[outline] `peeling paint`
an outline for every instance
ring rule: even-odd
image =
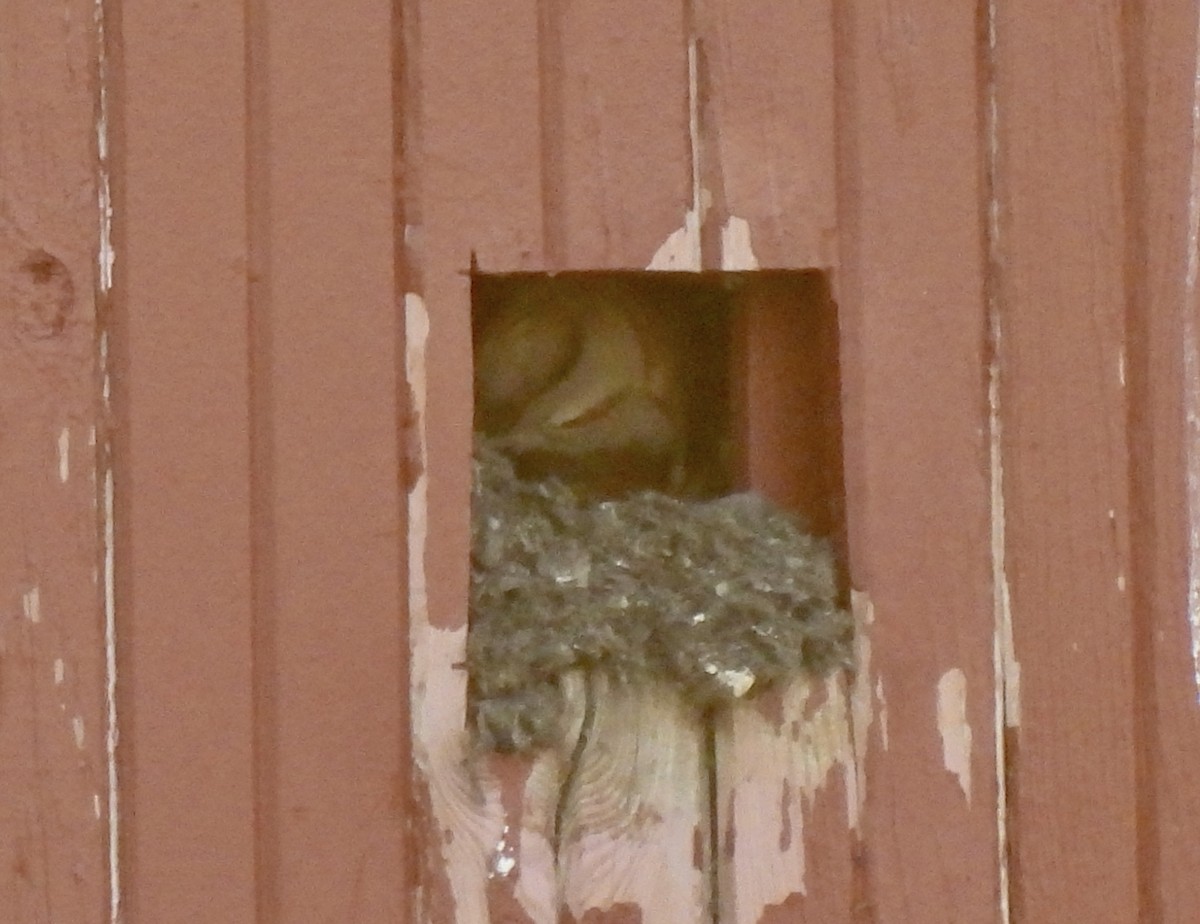
[[[1188,208],[1188,260],[1186,272],[1184,304],[1189,309],[1183,311],[1183,378],[1184,442],[1186,461],[1186,489],[1185,493],[1188,529],[1188,571],[1186,613],[1191,632],[1191,653],[1196,694],[1200,702],[1200,350],[1197,339],[1200,335],[1195,312],[1189,308],[1197,303],[1197,278],[1200,273],[1200,44],[1197,44],[1198,56],[1193,77],[1192,121],[1192,145]]]
[[[851,606],[855,621],[855,637],[857,670],[850,696],[851,728],[853,747],[853,759],[846,767],[846,781],[848,824],[852,831],[859,833],[866,797],[866,759],[869,742],[869,731],[876,711],[871,679],[871,651],[870,630],[875,618],[873,604],[866,592],[851,590]]]
[[[427,607],[427,594],[424,558],[428,524],[427,495],[428,484],[425,429],[425,413],[427,397],[426,347],[430,330],[429,315],[421,295],[408,292],[405,297],[406,374],[413,403],[412,415],[416,432],[413,436],[419,461],[417,476],[410,492],[408,513],[409,525],[408,545],[409,555],[408,569],[410,614],[425,614]]]
[[[1007,730],[1019,724],[1019,690],[1020,672],[1015,650],[1009,585],[1006,569],[1006,533],[1000,392],[1003,325],[996,267],[1002,266],[1001,205],[999,196],[1000,144],[999,95],[994,67],[998,37],[998,0],[986,0],[986,41],[983,128],[986,139],[986,186],[988,198],[986,235],[989,283],[986,287],[988,334],[992,344],[988,373],[988,431],[993,601],[993,746],[996,793],[995,806],[999,917],[1000,924],[1011,922],[1011,886],[1009,864],[1009,800],[1007,788],[1008,756]]]
[[[959,668],[952,668],[942,675],[937,684],[937,726],[942,739],[943,761],[946,769],[955,775],[969,805],[971,801],[971,766],[972,732],[967,716],[967,680],[964,672]]]
[[[35,624],[39,623],[41,619],[40,602],[40,590],[38,586],[34,586],[22,595],[22,605],[23,613],[26,619]]]
[[[57,441],[58,461],[58,473],[60,482],[65,483],[69,480],[69,458],[70,436],[69,428],[63,428],[60,433]]]
[[[728,271],[746,271],[759,269],[760,265],[752,247],[750,223],[745,219],[731,215],[721,229],[722,269]]]
[[[880,730],[881,745],[884,751],[889,750],[888,709],[882,676],[876,679],[875,693]]]
[[[697,209],[689,209],[685,215],[683,226],[670,233],[666,239],[658,248],[647,267],[649,271],[697,271],[701,265],[701,252],[700,217]]]

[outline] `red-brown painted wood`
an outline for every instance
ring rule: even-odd
[[[250,56],[251,257],[257,286],[251,293],[256,605],[254,642],[258,744],[257,793],[261,919],[290,922],[403,920],[409,892],[403,846],[407,822],[406,602],[401,571],[404,541],[398,430],[403,414],[400,304],[396,280],[392,5],[384,0],[346,3],[294,3],[254,6]]]
[[[109,795],[106,753],[105,656],[96,427],[99,408],[96,369],[98,215],[95,116],[98,42],[91,3],[62,0],[54,3],[12,2],[0,8],[0,839],[0,917],[25,924],[99,920],[108,910],[107,828]]]
[[[1124,47],[1120,3],[1095,4],[1081,15],[1054,15],[1038,4],[1002,3],[997,11],[995,74],[999,161],[998,284],[1000,396],[1007,572],[1017,661],[1020,667],[1019,715],[1011,715],[1009,804],[1014,914],[1023,921],[1057,917],[1068,907],[1080,919],[1117,922],[1138,919],[1138,850],[1133,606],[1130,595],[1130,516],[1125,331],[1128,214],[1123,179],[1128,153]]]
[[[256,921],[255,806],[252,665],[251,449],[248,360],[244,26],[242,9],[132,1],[109,23],[119,82],[110,88],[114,105],[116,279],[112,363],[114,375],[118,685],[123,913],[129,920],[171,922],[203,918],[234,922]]]
[[[1186,358],[1197,342],[1197,305],[1194,270],[1197,205],[1194,108],[1199,8],[1189,0],[1161,0],[1125,22],[1129,54],[1130,158],[1126,192],[1131,230],[1126,327],[1129,437],[1132,494],[1130,591],[1134,609],[1134,644],[1139,901],[1144,918],[1183,924],[1200,908],[1200,884],[1193,872],[1200,864],[1200,844],[1190,820],[1200,815],[1200,791],[1194,770],[1200,755],[1200,711],[1194,642],[1196,602],[1189,599],[1189,569],[1196,565],[1193,532],[1197,515],[1195,489],[1187,480],[1197,464],[1195,422],[1187,416],[1200,400],[1200,370]]]
[[[837,5],[835,54],[838,138],[840,263],[833,288],[840,308],[850,569],[863,624],[854,719],[860,785],[853,886],[847,904],[851,921],[993,922],[997,914],[998,873],[993,688],[993,618],[990,549],[986,395],[983,148],[978,25],[974,5],[861,1]]]
[[[688,39],[684,5],[676,0],[549,0],[541,43],[544,61],[542,130],[546,142],[544,200],[547,205],[547,234],[551,241],[552,269],[645,269],[671,233],[684,227],[684,217],[694,198],[690,142]]]

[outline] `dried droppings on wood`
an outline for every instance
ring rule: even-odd
[[[560,739],[563,709],[562,678],[572,670],[598,671],[619,683],[664,682],[677,688],[697,710],[718,707],[801,674],[822,675],[851,664],[851,618],[837,606],[833,557],[827,543],[804,533],[791,518],[757,495],[741,494],[711,500],[687,501],[650,490],[615,499],[587,502],[556,477],[523,482],[507,459],[480,440],[474,468],[471,622],[467,658],[474,701],[475,729],[482,747],[520,751],[551,745]]]

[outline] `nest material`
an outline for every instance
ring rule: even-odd
[[[477,449],[474,467],[471,580],[471,624],[467,652],[478,746],[505,751],[527,751],[559,741],[565,704],[560,680],[571,671],[601,671],[620,683],[652,678],[673,685],[699,710],[729,702],[805,672],[817,676],[850,664],[852,622],[837,604],[834,565],[828,543],[801,532],[794,520],[755,494],[738,494],[709,501],[687,501],[649,490],[614,500],[587,502],[560,480],[521,481],[505,457],[483,443]]]

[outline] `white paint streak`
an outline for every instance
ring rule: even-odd
[[[1188,209],[1188,259],[1185,281],[1185,295],[1183,317],[1183,364],[1184,448],[1186,459],[1186,505],[1188,528],[1188,565],[1187,616],[1191,632],[1191,650],[1194,684],[1200,701],[1200,346],[1197,342],[1198,335],[1196,289],[1198,272],[1200,268],[1200,20],[1197,24],[1197,42],[1198,56],[1193,77],[1192,136],[1191,168]]]
[[[58,473],[60,482],[65,483],[69,480],[69,462],[70,432],[69,428],[63,428],[60,433],[57,440],[58,462]]]
[[[656,251],[647,267],[651,271],[698,271],[702,268],[701,229],[706,201],[701,185],[700,154],[701,149],[698,51],[696,40],[691,39],[688,48],[689,90],[689,126],[692,192],[692,205],[685,215],[682,227],[672,232]]]
[[[722,269],[728,271],[737,271],[758,270],[760,265],[752,248],[750,223],[745,219],[731,215],[721,230]]]
[[[81,716],[76,715],[72,719],[72,731],[76,747],[81,750],[84,746],[85,738],[85,730],[84,721]]]
[[[408,292],[405,297],[406,374],[415,408],[412,416],[416,423],[417,432],[412,434],[418,454],[419,475],[412,486],[409,499],[409,593],[410,613],[426,614],[427,609],[427,595],[424,557],[427,537],[427,464],[425,418],[427,395],[426,349],[430,328],[429,316],[421,295]]]
[[[102,494],[104,533],[104,615],[106,696],[105,707],[105,745],[107,784],[107,819],[109,891],[109,923],[119,924],[121,916],[119,785],[117,756],[118,722],[116,706],[116,640],[113,473],[110,466],[104,473]],[[98,234],[97,266],[99,298],[106,302],[112,290],[116,259],[112,232],[113,220],[108,137],[108,89],[111,79],[107,51],[105,0],[94,0],[93,15],[97,68],[96,131],[98,162],[97,180]],[[106,416],[111,418],[112,377],[109,361],[109,331],[102,327],[98,339],[98,366],[100,371],[102,407]],[[89,435],[94,446],[96,438],[94,426]],[[111,458],[111,451],[106,451],[102,457]]]
[[[650,271],[694,271],[700,269],[700,220],[698,212],[690,209],[685,215],[684,223],[682,227],[672,232],[658,249],[647,267]]]
[[[1000,924],[1011,923],[1011,888],[1009,862],[1007,767],[1007,730],[1019,725],[1019,694],[1020,666],[1016,657],[1009,586],[1006,568],[1006,513],[1004,503],[1001,397],[1002,319],[1000,307],[1000,268],[1004,265],[1000,215],[1000,121],[996,74],[998,0],[988,0],[986,15],[987,54],[984,117],[988,203],[987,222],[988,294],[987,315],[992,354],[988,372],[989,428],[989,460],[993,602],[993,748],[995,759],[998,912]]]
[[[964,672],[958,668],[953,668],[942,674],[937,687],[937,725],[942,741],[944,766],[956,776],[968,804],[971,800],[971,767],[972,733],[967,716],[967,681]]]
[[[1126,387],[1126,357],[1124,347],[1118,351],[1117,368],[1117,372],[1119,384],[1122,388]]]
[[[855,624],[856,672],[850,698],[850,720],[854,759],[847,764],[845,782],[847,794],[848,825],[854,832],[859,830],[866,798],[866,759],[869,742],[869,732],[875,713],[875,705],[872,693],[870,631],[875,619],[873,605],[867,593],[851,590],[851,606]]]
[[[102,803],[100,793],[93,793],[93,813],[96,820],[100,820],[102,816]]]
[[[65,666],[64,661],[60,658],[54,660],[53,666],[54,674],[54,681],[56,685],[61,685],[65,679]]]
[[[875,691],[880,729],[881,744],[885,752],[889,749],[888,708],[882,676],[876,679]]]
[[[22,595],[22,607],[25,618],[35,625],[41,621],[40,599],[40,587],[34,586]]]

